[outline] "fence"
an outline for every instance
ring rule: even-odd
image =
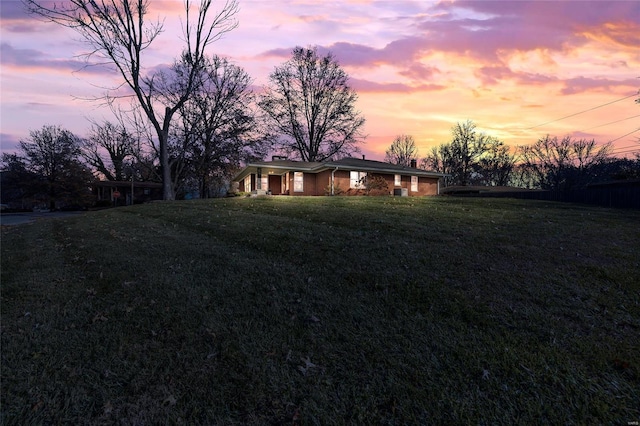
[[[563,191],[534,191],[482,192],[478,194],[467,194],[474,196],[527,199],[592,204],[606,207],[627,208],[633,208],[640,209],[640,182],[635,182],[635,184],[609,184],[595,185],[586,189]]]

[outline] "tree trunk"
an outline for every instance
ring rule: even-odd
[[[171,113],[170,108],[166,107],[164,123],[161,133],[161,140],[159,141],[160,147],[160,157],[162,172],[163,194],[163,200],[174,200],[175,198],[172,182],[170,165],[169,161],[168,150],[169,129],[170,115]]]

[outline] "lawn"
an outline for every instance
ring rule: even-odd
[[[83,216],[2,228],[1,327],[2,359],[1,384],[2,424],[440,424],[623,424],[640,421],[640,211],[500,199],[353,197],[266,197],[156,203],[87,213]]]

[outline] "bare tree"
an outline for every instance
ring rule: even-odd
[[[321,57],[315,48],[295,47],[291,60],[276,68],[270,76],[270,86],[265,88],[265,93],[259,103],[275,128],[285,138],[279,142],[279,147],[283,152],[298,157],[304,161],[320,161],[357,151],[357,145],[364,137],[360,130],[366,121],[355,109],[357,94],[348,86],[348,76],[338,63],[331,53]]]
[[[87,163],[108,180],[113,181],[123,181],[125,173],[125,161],[129,156],[133,155],[136,144],[134,137],[124,126],[105,121],[103,124],[93,123],[89,136],[84,142],[82,148],[82,155]],[[106,154],[109,158],[104,158]]]
[[[80,160],[80,153],[81,140],[71,132],[58,126],[46,125],[39,130],[30,131],[30,138],[20,141],[20,149],[23,153],[11,160],[21,159],[22,163],[27,171],[38,179],[31,182],[34,186],[30,192],[43,192],[52,210],[56,207],[56,202],[62,201],[67,203],[80,201],[78,202],[85,203],[89,194],[87,190],[93,177],[87,168]]]
[[[520,147],[523,163],[523,169],[532,176],[532,184],[543,189],[570,189],[585,186],[592,177],[589,172],[596,166],[607,160],[611,151],[611,143],[598,146],[594,140],[574,140],[568,136],[561,139],[547,135],[531,145]]]
[[[239,167],[241,162],[263,158],[269,146],[269,140],[259,130],[256,116],[254,95],[250,88],[251,79],[245,70],[217,56],[208,59],[201,75],[201,84],[190,100],[184,104],[180,111],[182,122],[180,129],[181,138],[188,143],[188,159],[191,171],[198,183],[200,196],[207,199],[210,195],[213,185],[228,177]]]
[[[477,173],[481,176],[480,180],[483,185],[492,186],[503,186],[508,185],[516,162],[516,156],[511,152],[511,148],[498,139],[491,137],[486,137],[485,146],[483,152],[477,162]]]
[[[236,27],[237,23],[234,17],[238,11],[237,0],[226,0],[219,11],[212,10],[213,0],[203,0],[199,2],[197,18],[193,20],[191,0],[185,0],[186,17],[183,27],[185,46],[180,58],[189,65],[188,77],[182,91],[170,97],[161,93],[168,78],[157,72],[146,74],[144,52],[163,31],[163,24],[161,20],[146,21],[150,0],[65,0],[59,1],[23,0],[30,12],[37,14],[52,22],[73,29],[92,49],[86,56],[88,60],[95,56],[102,62],[112,63],[122,76],[124,85],[130,88],[154,129],[158,139],[164,198],[173,200],[174,192],[171,182],[168,140],[172,117],[189,98],[196,87],[197,76],[203,65],[205,49],[223,35]]]
[[[390,147],[386,150],[385,161],[389,163],[401,165],[409,167],[412,160],[417,160],[418,152],[413,136],[409,135],[400,135],[395,138]]]
[[[484,134],[477,132],[475,124],[469,120],[463,123],[457,123],[452,128],[452,139],[450,143],[443,144],[436,148],[432,149],[431,153],[422,159],[422,163],[425,168],[452,175],[447,179],[451,184],[458,185],[468,185],[471,179],[471,175],[475,168],[477,168],[478,161],[485,151],[487,143],[490,138]]]
[[[431,152],[421,160],[421,166],[423,169],[430,170],[449,175],[444,178],[447,185],[455,184],[457,183],[454,177],[456,174],[457,161],[455,161],[453,154],[451,143],[445,143],[436,147],[432,147]]]
[[[469,120],[463,123],[457,123],[452,129],[452,139],[450,143],[452,167],[454,171],[456,179],[460,185],[468,185],[473,167],[484,151],[488,137],[486,135],[477,133],[475,123]]]

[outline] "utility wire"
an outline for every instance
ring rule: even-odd
[[[612,154],[616,155],[634,153],[640,153],[640,149],[632,149],[630,150],[618,152],[615,152]]]
[[[606,126],[624,121],[634,118],[640,117],[640,115],[635,115],[637,116],[634,116],[626,118],[611,122],[588,128],[586,129],[580,130],[580,132],[582,132],[590,130],[597,128]]]
[[[619,147],[615,147],[612,151],[615,151],[628,149],[640,149],[640,143],[638,144],[637,144],[635,148],[634,147],[634,145],[631,145]]]
[[[608,141],[611,143],[616,141],[622,138],[632,134],[636,132],[640,131],[640,128],[639,128],[630,132],[615,139]]]
[[[589,109],[572,114],[553,120],[531,127],[524,129],[525,130],[529,130],[537,128],[547,124],[553,123],[559,121],[585,113],[611,104],[633,97],[637,96],[637,92],[633,94],[604,104],[603,104],[590,108]]]

